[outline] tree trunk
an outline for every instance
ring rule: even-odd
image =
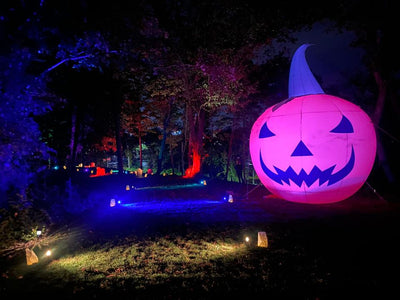
[[[189,109],[189,114],[188,112],[189,119],[194,121],[189,123],[189,137],[188,158],[189,164],[187,169],[186,169],[184,177],[187,178],[193,178],[196,174],[200,173],[202,160],[203,142],[202,140],[204,131],[205,111],[201,110],[197,113],[193,113],[193,109]]]
[[[161,143],[159,152],[157,160],[157,174],[161,174],[160,173],[162,170],[162,166],[163,154],[165,150],[166,139],[167,135],[165,125],[165,120],[164,118],[163,127],[163,137]]]
[[[117,156],[118,170],[118,174],[121,175],[123,174],[123,158],[122,145],[121,134],[121,130],[120,113],[118,108],[115,112],[115,132],[116,140]]]
[[[228,145],[227,154],[227,160],[225,177],[225,181],[227,181],[231,162],[232,151],[232,147],[235,136],[235,131],[236,125],[237,125],[235,121],[237,118],[236,114],[234,114],[231,127],[231,132]]]
[[[379,126],[383,113],[386,98],[387,94],[387,84],[378,71],[374,71],[374,77],[378,87],[378,97],[373,116],[373,122],[375,126],[379,128]],[[389,165],[384,147],[381,139],[379,133],[377,133],[377,155],[379,163],[382,168],[387,179],[389,183],[394,183],[394,177],[391,170]]]
[[[127,158],[127,168],[129,169],[131,168],[132,160],[131,150],[130,150],[128,145],[127,144],[127,149],[125,154]]]
[[[227,154],[227,160],[225,176],[225,181],[228,181],[228,176],[230,167],[232,152],[232,147],[234,136],[233,126],[232,128],[228,145]]]
[[[71,127],[70,148],[70,152],[68,162],[68,169],[71,177],[73,171],[75,167],[75,163],[77,144],[77,107],[75,104],[72,111],[71,120]]]
[[[162,169],[162,164],[165,148],[166,141],[167,137],[167,132],[170,120],[173,102],[175,100],[172,98],[170,98],[168,104],[168,110],[165,116],[164,115],[163,126],[163,137],[161,143],[160,149],[157,161],[157,171],[158,175],[161,171]]]
[[[173,176],[175,174],[174,169],[174,162],[173,155],[172,146],[170,143],[169,147],[170,157],[172,172]]]
[[[189,123],[189,112],[188,105],[186,102],[185,107],[185,114],[184,133],[184,139],[181,144],[181,164],[182,170],[181,168],[182,177],[183,175],[184,177],[186,168],[185,159],[186,148],[188,144]]]
[[[139,134],[139,168],[143,170],[143,159],[142,150],[143,150],[142,146],[142,142],[141,131]]]
[[[180,170],[182,175],[184,175],[185,165],[185,158],[184,160],[185,154],[184,156],[185,150],[185,140],[181,142],[181,168]]]

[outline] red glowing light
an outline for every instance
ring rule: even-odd
[[[192,160],[193,158],[192,164],[186,169],[185,174],[183,177],[184,178],[192,178],[197,174],[200,172],[201,158],[200,154],[196,151],[194,149]]]

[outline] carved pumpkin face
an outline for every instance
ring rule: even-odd
[[[337,202],[346,199],[355,193],[364,183],[368,177],[374,163],[376,150],[376,139],[374,127],[369,117],[362,109],[348,101],[337,97],[325,94],[315,80],[303,57],[306,48],[303,44],[296,53],[291,68],[295,65],[303,67],[301,72],[291,73],[291,78],[301,82],[297,84],[290,82],[289,87],[289,95],[291,100],[284,101],[268,109],[257,119],[252,128],[250,139],[250,153],[254,168],[261,181],[270,192],[286,200],[294,202],[318,204]]]
[[[289,201],[307,203],[328,203],[340,201],[351,196],[362,186],[371,171],[375,157],[376,145],[374,128],[367,114],[357,106],[340,98],[324,94],[297,97],[286,103],[269,108],[259,117],[253,126],[250,138],[250,152],[254,168],[261,181],[269,191]]]

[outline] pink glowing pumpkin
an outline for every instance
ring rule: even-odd
[[[261,181],[270,192],[288,201],[315,204],[331,203],[343,200],[351,196],[365,183],[374,163],[376,151],[376,137],[373,125],[367,114],[358,106],[341,98],[325,94],[309,70],[305,57],[305,51],[308,45],[303,45],[296,52],[292,59],[289,81],[289,99],[269,108],[257,119],[252,128],[250,139],[250,152],[253,165],[256,172]]]

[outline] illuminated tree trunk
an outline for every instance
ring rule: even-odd
[[[197,113],[193,112],[192,108],[188,108],[188,113],[189,121],[189,136],[188,159],[189,163],[188,167],[185,172],[184,178],[191,178],[200,172],[201,168],[201,162],[203,147],[203,140],[205,112],[201,110]]]

